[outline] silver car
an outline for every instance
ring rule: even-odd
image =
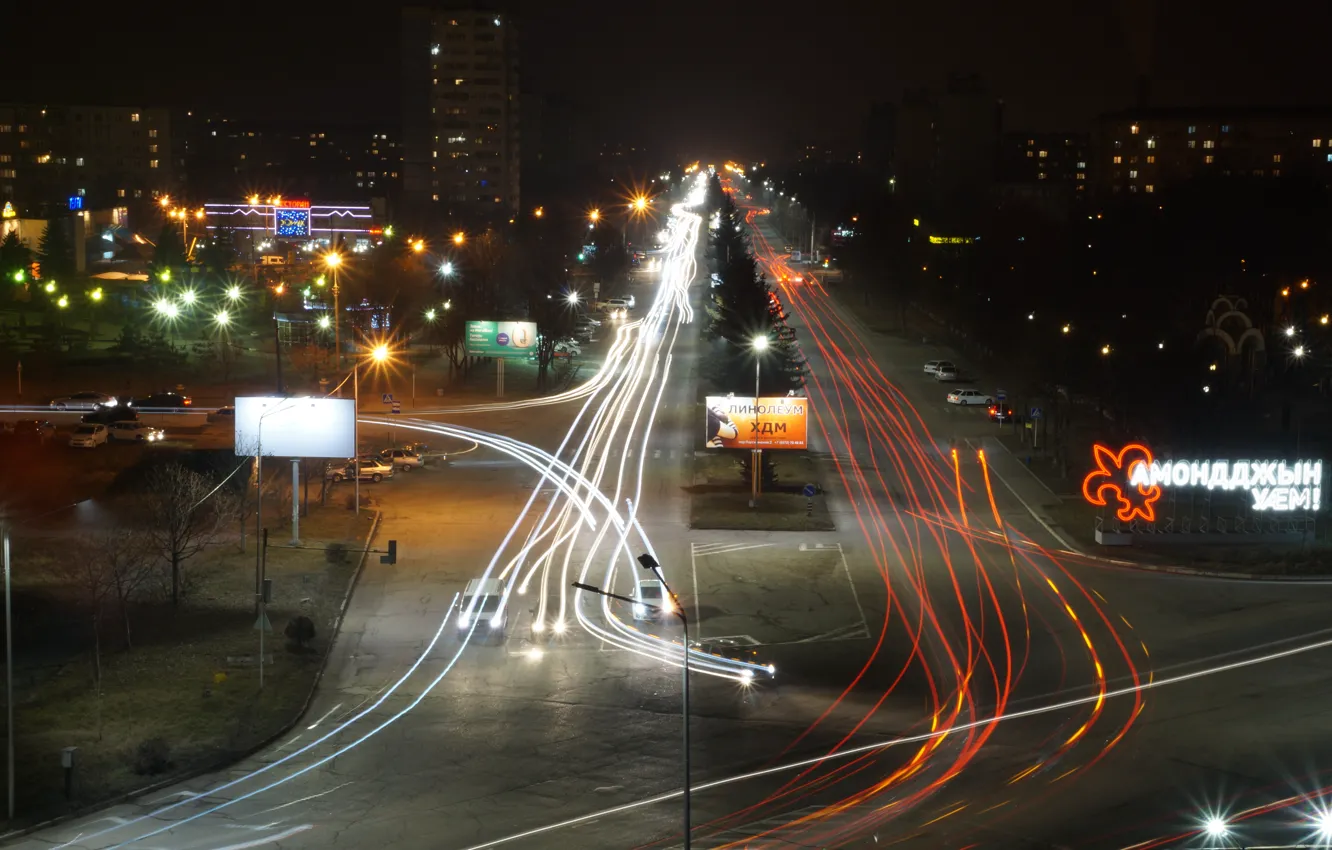
[[[156,428],[140,421],[122,421],[113,423],[108,426],[110,440],[115,441],[156,442],[161,441],[166,436],[162,429]]]
[[[116,397],[104,393],[93,391],[80,391],[67,396],[53,399],[50,403],[51,407],[58,410],[95,410],[105,407],[114,407],[119,403]]]

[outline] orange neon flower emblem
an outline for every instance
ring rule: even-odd
[[[1148,522],[1155,522],[1154,503],[1160,499],[1162,491],[1159,485],[1129,487],[1127,483],[1134,466],[1141,463],[1150,466],[1153,458],[1150,450],[1140,444],[1127,444],[1116,454],[1105,446],[1097,444],[1092,447],[1097,468],[1085,477],[1082,487],[1084,498],[1090,503],[1097,506],[1107,506],[1108,496],[1112,495],[1118,506],[1116,516],[1122,521],[1130,521],[1137,516]]]

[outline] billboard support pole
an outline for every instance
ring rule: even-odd
[[[505,360],[502,356],[497,359],[497,398],[504,398],[504,368]]]
[[[300,503],[299,494],[300,458],[291,458],[292,480],[292,538],[289,544],[294,547],[302,546],[299,535]]]
[[[354,473],[354,494],[355,516],[359,518],[360,498],[360,480],[359,409],[359,363],[355,363],[353,367],[354,399],[355,414],[353,418],[353,455],[354,461],[353,465]]]
[[[755,447],[752,452],[751,459],[751,497],[749,507],[753,508],[757,506],[761,490],[761,475],[762,449],[757,447],[759,434],[758,425],[761,367],[761,358],[756,352],[755,359],[755,367],[754,424],[755,428],[754,439]]]

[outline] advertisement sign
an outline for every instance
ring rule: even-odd
[[[808,399],[801,397],[764,397],[714,396],[706,398],[706,447],[711,448],[771,449],[793,449],[802,450],[807,448],[807,431]]]
[[[1095,506],[1114,506],[1118,518],[1125,522],[1138,517],[1150,523],[1156,520],[1156,508],[1165,488],[1182,489],[1192,488],[1230,492],[1243,491],[1251,498],[1250,507],[1256,512],[1317,512],[1321,510],[1322,461],[1244,460],[1222,460],[1200,461],[1155,459],[1148,448],[1140,444],[1128,444],[1117,452],[1098,444],[1093,447],[1096,468],[1085,477],[1082,490],[1085,499]]]
[[[235,455],[241,456],[261,455],[288,458],[311,457],[316,458],[346,458],[355,456],[355,402],[351,399],[312,397],[293,398],[266,396],[262,397],[236,397],[235,402]]]
[[[466,347],[469,355],[488,357],[513,358],[527,357],[534,349],[537,344],[537,333],[536,324],[532,322],[506,321],[502,322],[488,321],[468,321],[466,325]]]

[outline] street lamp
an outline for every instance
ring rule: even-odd
[[[441,264],[440,271],[441,275],[445,277],[449,277],[453,275],[454,271],[454,264],[450,261],[446,261]]]
[[[754,436],[754,445],[752,449],[751,490],[750,508],[756,507],[761,490],[761,475],[762,449],[757,446],[759,432],[757,428],[758,424],[760,387],[762,354],[768,349],[769,339],[765,334],[754,338],[751,345],[755,355]]]
[[[420,239],[418,239],[412,242],[412,248],[413,252],[418,253],[422,252],[425,246],[424,241]]]
[[[229,313],[225,310],[221,310],[214,315],[213,320],[219,326],[224,328],[229,325],[230,319]]]
[[[599,209],[593,209],[589,214],[589,218],[592,223],[595,224],[599,221],[600,215]]]
[[[578,292],[569,292],[566,297],[567,302],[571,305],[577,305],[580,299]]]
[[[240,299],[242,295],[241,288],[237,285],[233,285],[227,289],[225,294],[227,299],[234,302]]]
[[[191,289],[184,290],[181,295],[181,300],[187,305],[193,305],[197,299],[197,293]]]
[[[335,320],[333,324],[335,341],[335,368],[340,372],[342,361],[342,352],[340,344],[340,320],[339,295],[340,291],[338,273],[342,260],[341,254],[335,252],[330,252],[324,256],[325,265],[332,271],[333,277],[332,291],[334,303],[334,314]]]
[[[1203,826],[1204,831],[1208,838],[1219,840],[1225,838],[1229,832],[1229,828],[1226,822],[1222,818],[1215,816],[1210,816],[1205,822]]]
[[[683,850],[691,850],[691,767],[689,666],[689,633],[687,617],[679,597],[673,592],[660,571],[660,564],[649,554],[644,553],[637,558],[643,568],[654,573],[666,591],[669,602],[668,606],[654,606],[635,599],[606,591],[598,587],[578,582],[572,582],[575,588],[649,609],[675,614],[680,619],[683,635],[682,653],[683,657],[682,693],[683,759]]]
[[[452,239],[454,246],[462,246],[466,239],[465,234],[461,231],[453,233]]]

